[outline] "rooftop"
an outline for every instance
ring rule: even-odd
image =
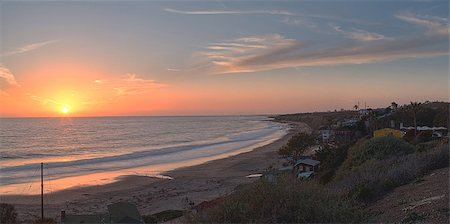
[[[312,166],[316,166],[316,165],[320,164],[320,161],[315,160],[311,159],[301,159],[297,160],[297,161],[295,165],[296,166],[300,164],[304,164]]]

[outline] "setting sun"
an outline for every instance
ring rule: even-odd
[[[61,108],[61,112],[64,114],[68,114],[69,112],[69,106],[65,105],[67,106],[63,106],[65,107]]]

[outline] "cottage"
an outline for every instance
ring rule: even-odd
[[[294,171],[296,171],[296,173],[306,172],[311,171],[316,172],[318,171],[320,162],[316,160],[310,159],[301,159],[297,161],[297,162],[294,166]]]
[[[373,132],[373,136],[376,137],[392,136],[398,138],[402,138],[403,136],[403,132],[399,130],[397,130],[390,128],[385,128],[383,129],[376,130]]]

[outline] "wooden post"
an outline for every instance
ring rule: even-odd
[[[44,218],[44,208],[43,193],[43,163],[41,163],[41,220],[43,224]]]

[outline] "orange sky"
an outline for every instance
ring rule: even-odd
[[[294,2],[255,4],[244,2],[226,3],[228,10],[217,8],[217,2],[194,2],[189,5],[175,2],[114,2],[75,2],[67,3],[45,2],[0,2],[1,25],[0,68],[0,116],[24,117],[51,116],[181,115],[230,115],[269,114],[350,109],[357,103],[371,107],[386,107],[393,101],[404,104],[414,101],[448,101],[449,86],[448,69],[448,7],[437,7],[430,3],[387,4],[383,2],[366,2],[362,4],[330,4],[310,2],[298,3]],[[434,10],[422,11],[426,6]]]

